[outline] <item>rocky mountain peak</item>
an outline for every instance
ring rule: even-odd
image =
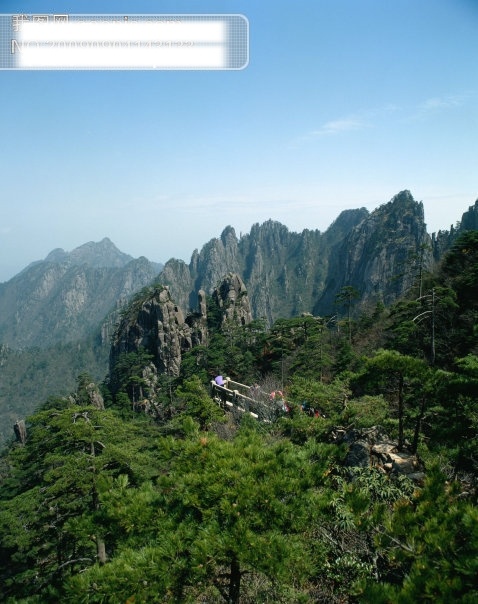
[[[91,241],[80,246],[71,251],[68,256],[71,263],[75,265],[80,265],[85,264],[91,267],[96,268],[106,267],[111,268],[119,268],[123,267],[131,261],[133,257],[120,251],[109,238],[105,237],[99,242],[95,242]]]
[[[69,253],[64,250],[65,249],[60,248],[56,248],[49,253],[45,259],[45,263],[46,262],[58,264],[68,261],[69,257]]]
[[[394,204],[398,204],[400,203],[412,205],[416,203],[410,191],[406,189],[406,190],[401,191],[393,197],[391,201],[388,203]]]
[[[413,219],[423,223],[424,219],[424,210],[423,203],[416,201],[408,190],[403,190],[392,198],[391,201],[379,207],[375,212],[380,213],[386,213],[388,219],[400,223],[404,221],[412,225]]]
[[[423,204],[414,200],[409,191],[402,191],[386,203],[380,206],[358,224],[345,236],[333,255],[329,267],[329,277],[322,297],[314,312],[323,312],[332,307],[337,293],[345,286],[354,286],[360,292],[360,304],[364,306],[374,304],[379,301],[390,303],[409,289],[417,278],[418,270],[417,262],[421,261],[423,267],[428,267],[433,260],[431,252],[431,238],[427,233],[424,218]]]
[[[290,233],[288,227],[279,222],[270,219],[261,224],[257,223],[252,226],[250,236],[259,240],[268,240],[272,239],[278,243],[285,240]]]
[[[235,229],[231,226],[226,226],[221,234],[220,238],[224,246],[225,246],[232,243],[237,245],[237,237],[235,231]]]
[[[341,212],[335,221],[330,225],[325,234],[329,241],[334,242],[343,238],[347,233],[364,219],[369,216],[369,211],[363,207],[358,209],[345,210]]]
[[[57,248],[51,251],[43,261],[55,264],[68,263],[75,266],[80,266],[84,264],[93,268],[121,268],[127,265],[133,258],[133,257],[120,251],[110,239],[106,237],[99,242],[90,241],[68,252],[61,248]]]

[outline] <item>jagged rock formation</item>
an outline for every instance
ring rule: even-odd
[[[252,314],[246,288],[241,278],[236,273],[228,273],[224,278],[221,284],[213,291],[213,299],[223,314],[222,318],[223,322],[233,321],[237,322],[241,325],[246,325],[252,321]]]
[[[191,305],[199,288],[211,295],[220,276],[228,272],[238,273],[247,286],[254,318],[265,317],[270,324],[275,318],[294,316],[306,312],[323,315],[334,314],[335,297],[343,286],[353,286],[360,294],[360,305],[370,305],[378,301],[391,302],[406,291],[417,277],[418,265],[428,268],[433,261],[431,250],[432,242],[426,230],[422,203],[415,201],[409,191],[404,191],[370,214],[365,208],[342,212],[326,232],[306,230],[299,234],[289,232],[285,226],[273,221],[253,226],[250,233],[238,239],[232,227],[227,227],[218,239],[213,239],[202,248],[201,252],[194,251],[189,265],[177,260],[169,261],[160,276],[161,282],[168,285],[175,299],[186,308]]]
[[[6,283],[0,285],[0,342],[15,348],[39,347],[44,348],[55,343],[76,341],[89,335],[98,328],[111,310],[127,300],[132,294],[153,281],[161,267],[142,257],[136,260],[118,250],[111,241],[105,239],[98,243],[88,243],[69,253],[56,249],[43,261],[34,263]]]
[[[331,247],[343,239],[352,226],[359,223],[368,213],[366,209],[344,211],[324,234],[317,230],[306,230],[299,234],[290,232],[284,225],[271,220],[261,225],[254,224],[250,233],[243,236],[238,240],[233,227],[227,227],[218,239],[213,239],[202,248],[201,252],[194,251],[189,265],[175,259],[167,262],[160,276],[160,281],[170,287],[173,296],[183,308],[194,307],[196,294],[200,288],[210,296],[222,276],[230,272],[237,273],[246,284],[253,317],[264,317],[270,322],[281,316],[292,316],[312,309],[323,290],[327,276]]]
[[[192,340],[191,329],[185,320],[184,314],[177,304],[171,298],[169,288],[162,286],[151,290],[145,297],[136,298],[128,309],[120,323],[112,342],[110,367],[114,366],[122,353],[134,352],[143,349],[153,356],[153,362],[159,372],[173,376],[179,376],[182,353],[192,348]]]
[[[233,227],[226,227],[221,235],[220,239],[214,239],[204,245],[200,253],[196,249],[193,253],[188,267],[182,260],[172,259],[167,262],[160,275],[160,282],[170,287],[173,296],[179,305],[186,310],[194,309],[196,305],[197,292],[201,290],[205,291],[207,295],[211,295],[213,290],[224,275],[230,272],[241,273],[241,266],[237,255],[238,241]]]
[[[113,369],[123,353],[137,352],[142,349],[152,355],[154,365],[158,373],[174,376],[179,376],[182,355],[195,345],[208,343],[206,293],[201,289],[198,294],[198,309],[186,317],[181,309],[172,298],[169,288],[165,285],[154,288],[147,288],[138,294],[126,310],[113,338],[110,356],[110,374],[113,375]],[[213,296],[216,304],[222,313],[222,323],[233,321],[245,325],[252,320],[249,301],[244,283],[237,274],[228,273],[217,287]]]

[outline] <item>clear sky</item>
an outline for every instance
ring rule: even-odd
[[[0,0],[2,13],[245,14],[250,24],[250,63],[241,71],[0,71],[0,282],[10,278],[32,261],[41,259],[58,246],[68,251],[86,242],[108,237],[124,252],[162,262],[174,257],[189,261],[192,252],[231,224],[238,234],[248,232],[252,224],[272,218],[299,232],[305,228],[325,230],[343,209],[366,206],[371,211],[405,188],[424,203],[429,232],[454,224],[478,196],[478,0],[124,0]]]

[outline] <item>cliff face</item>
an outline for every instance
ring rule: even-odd
[[[422,203],[416,202],[408,191],[402,191],[388,203],[381,206],[350,230],[343,240],[334,246],[328,276],[323,293],[313,311],[319,314],[327,314],[331,309],[337,294],[344,286],[352,286],[359,292],[361,305],[373,304],[380,300],[387,304],[404,294],[416,281],[421,267],[425,269],[430,267],[433,261],[431,239],[426,230]]]
[[[72,342],[90,335],[92,331],[98,329],[109,312],[123,303],[134,293],[152,281],[161,267],[144,258],[134,259],[118,250],[108,239],[97,244],[88,243],[69,253],[56,249],[44,260],[32,264],[12,279],[0,286],[0,341],[14,348],[40,347],[44,348],[58,342]],[[105,339],[109,332],[107,319],[104,331]]]
[[[246,285],[254,318],[265,317],[270,324],[279,317],[294,316],[306,311],[324,315],[333,314],[335,297],[343,286],[353,286],[359,291],[361,305],[371,304],[379,300],[389,303],[405,292],[417,276],[418,266],[427,267],[433,261],[430,251],[432,242],[426,231],[422,204],[415,201],[409,191],[403,191],[372,213],[363,208],[342,213],[326,232],[305,229],[302,233],[292,233],[282,224],[272,221],[254,225],[249,233],[238,240],[233,229],[227,226],[219,239],[213,239],[199,251],[194,252],[189,265],[174,260],[167,263],[160,277],[160,281],[168,285],[174,298],[185,308],[194,306],[197,290],[202,289],[210,296],[222,274],[232,271],[240,275]]]
[[[200,252],[194,251],[189,265],[177,260],[167,262],[160,276],[160,281],[169,286],[173,297],[184,308],[194,308],[198,289],[202,289],[210,296],[223,275],[232,272],[237,273],[247,286],[252,314],[255,318],[264,317],[271,323],[278,317],[291,316],[310,310],[321,294],[326,282],[332,245],[340,241],[350,229],[368,215],[367,210],[362,209],[343,213],[324,234],[317,230],[306,230],[299,234],[290,232],[283,224],[270,220],[261,225],[255,223],[250,232],[238,240],[232,227],[226,227],[219,239],[213,239],[204,246]]]

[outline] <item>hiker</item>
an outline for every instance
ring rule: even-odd
[[[277,399],[281,406],[281,410],[285,413],[289,413],[290,412],[290,408],[286,401],[285,400],[282,391],[278,390],[270,393],[269,397],[270,401],[274,401]]]
[[[260,394],[260,388],[259,384],[255,383],[250,389],[250,396],[255,400],[257,400],[259,398]]]
[[[215,383],[220,386],[224,386],[225,383],[222,375],[219,375],[215,377]]]

